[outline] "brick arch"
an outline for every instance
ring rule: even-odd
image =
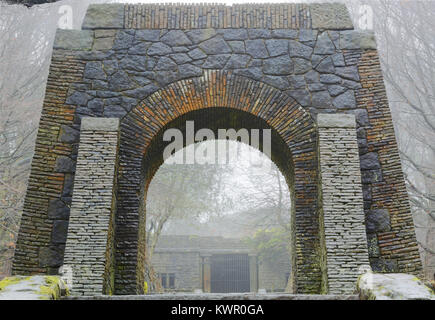
[[[116,249],[115,291],[119,294],[132,294],[141,293],[144,280],[145,228],[145,201],[141,201],[143,190],[150,182],[152,174],[144,181],[144,161],[149,161],[149,153],[156,152],[152,147],[154,141],[164,129],[182,117],[195,111],[219,108],[246,114],[246,118],[257,118],[272,129],[283,143],[283,149],[288,148],[288,162],[292,162],[294,209],[292,222],[294,230],[292,243],[294,247],[293,262],[294,291],[300,293],[320,293],[321,287],[319,220],[318,217],[317,146],[316,125],[309,113],[290,97],[279,90],[263,83],[224,71],[206,71],[203,76],[175,82],[153,93],[134,108],[121,120],[118,178],[117,190]],[[282,150],[283,155],[287,150]]]

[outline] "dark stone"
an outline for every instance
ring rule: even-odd
[[[245,46],[243,41],[229,41],[228,43],[230,46],[234,54],[235,53],[245,53]]]
[[[124,94],[125,96],[138,99],[139,100],[141,100],[148,96],[159,89],[159,87],[152,83],[150,84],[136,89],[125,91]],[[162,72],[158,73],[164,75],[165,72]]]
[[[326,89],[324,84],[318,83],[311,83],[309,84],[308,85],[308,90],[311,92],[320,91],[324,91]]]
[[[297,41],[291,40],[289,40],[289,53],[291,57],[301,57],[306,59],[310,59],[313,51],[313,48],[312,48]]]
[[[317,41],[314,49],[314,53],[317,54],[323,54],[321,55],[331,54],[335,53],[335,47],[333,43],[329,37],[328,32],[324,31],[326,32],[321,33],[317,38]]]
[[[288,53],[288,41],[286,40],[271,39],[265,41],[268,52],[271,57],[279,56]]]
[[[341,78],[335,75],[331,74],[321,74],[320,77],[320,82],[326,84],[340,84],[342,80],[341,79]]]
[[[56,162],[54,170],[55,172],[66,173],[71,173],[75,171],[75,162],[70,158],[66,156],[58,156],[56,160]]]
[[[291,88],[294,89],[298,89],[305,88],[306,83],[305,82],[304,76],[300,75],[291,75],[287,77]]]
[[[87,62],[85,68],[84,73],[84,77],[90,79],[94,79],[105,80],[108,78],[103,70],[101,62]]]
[[[197,77],[202,75],[202,69],[199,67],[189,64],[184,64],[179,66],[179,72],[181,76],[186,78],[191,77]]]
[[[289,90],[285,92],[297,101],[300,105],[304,106],[308,106],[310,103],[310,95],[308,91],[306,90]]]
[[[92,82],[92,90],[108,90],[108,83],[105,81],[99,80],[95,80],[93,81]]]
[[[68,221],[66,220],[56,220],[53,222],[53,226],[51,238],[52,243],[58,244],[62,244],[66,243],[67,236],[68,230]]]
[[[143,42],[140,43],[135,45],[130,48],[129,47],[128,54],[133,55],[145,55],[147,54],[147,50],[151,45],[151,43]]]
[[[158,61],[157,65],[155,66],[155,70],[159,71],[162,70],[173,70],[173,71],[177,70],[177,65],[174,61],[167,57],[161,57]]]
[[[336,108],[341,109],[351,109],[356,108],[356,102],[354,92],[351,90],[347,90],[347,91],[341,94],[333,99],[333,104]]]
[[[395,273],[399,271],[397,260],[387,259],[372,258],[371,260],[370,258],[370,264],[373,272],[391,273]]]
[[[165,44],[161,42],[156,42],[158,43],[153,43],[148,49],[147,53],[151,56],[156,55],[161,56],[166,55],[172,52],[172,50],[170,47]]]
[[[207,56],[203,51],[198,48],[196,48],[188,53],[188,54],[191,58],[195,60],[199,59],[203,59],[207,57]]]
[[[359,139],[358,137],[357,141],[360,155],[365,154],[368,152],[368,144],[367,139],[363,138],[364,139]]]
[[[148,70],[147,69],[147,58],[143,56],[137,55],[128,55],[120,61],[120,67],[126,70],[131,70],[140,72]]]
[[[363,86],[359,82],[348,80],[343,80],[342,83],[343,86],[350,89],[361,89],[362,87]]]
[[[131,32],[122,31],[118,31],[117,35],[116,35],[113,47],[114,50],[128,49],[128,48],[132,47],[134,36],[129,33]]]
[[[195,29],[197,30],[192,30],[187,32],[187,36],[191,39],[193,43],[197,44],[204,41],[209,39],[215,36],[216,35],[216,31],[213,29]]]
[[[354,110],[350,110],[345,113],[351,113],[355,115],[356,121],[359,126],[366,126],[370,125],[367,109],[356,109]]]
[[[380,169],[377,169],[373,170],[362,170],[361,173],[362,182],[363,184],[368,183],[373,183],[382,181],[383,177],[382,176],[382,172]]]
[[[104,106],[104,100],[103,100],[99,98],[96,98],[92,100],[88,103],[88,108],[95,114],[102,114]]]
[[[380,165],[379,161],[378,154],[374,152],[370,152],[366,154],[361,156],[360,157],[360,166],[361,170],[367,170],[376,169],[380,169]]]
[[[376,234],[372,233],[368,233],[367,236],[368,249],[369,257],[371,258],[375,258],[380,256],[380,252],[377,238]]]
[[[124,109],[128,111],[129,111],[137,105],[138,103],[137,99],[126,97],[122,97],[121,100],[121,104]],[[147,84],[149,84],[148,82]]]
[[[366,229],[368,233],[382,232],[386,232],[391,230],[390,220],[390,216],[388,210],[386,209],[372,209],[374,210],[370,210],[366,211]]]
[[[360,80],[358,72],[357,66],[350,66],[348,67],[339,67],[335,68],[335,73],[339,76],[343,78],[351,80],[358,81]]]
[[[159,72],[159,76],[157,77],[156,81],[162,86],[166,85],[175,81],[178,80],[178,73],[177,71],[167,70],[168,71],[163,71]]]
[[[233,54],[228,61],[225,67],[228,69],[235,69],[244,68],[248,65],[247,64],[251,58],[249,55],[239,54]]]
[[[171,54],[170,57],[172,59],[178,64],[183,64],[192,61],[192,59],[185,53],[177,53],[175,54]]]
[[[84,106],[86,105],[88,101],[92,98],[91,96],[84,92],[79,91],[75,91],[70,95],[68,97],[65,103],[69,105]]]
[[[39,266],[42,267],[59,267],[61,266],[63,262],[63,258],[64,246],[60,245],[56,246],[44,247],[39,247]]]
[[[335,69],[333,64],[332,61],[331,57],[327,57],[321,61],[315,68],[318,72],[325,73],[334,73]]]
[[[104,108],[104,117],[122,118],[124,116],[127,114],[127,111],[122,107],[118,105],[109,105]]]
[[[366,137],[366,131],[365,129],[360,127],[360,128],[357,129],[357,138],[361,139],[365,139]]]
[[[265,74],[278,75],[287,75],[293,72],[294,66],[292,61],[289,57],[288,55],[284,55],[274,58],[270,58],[264,61],[263,67],[263,71]]]
[[[268,84],[272,86],[281,90],[285,90],[289,88],[289,84],[286,78],[285,77],[275,76],[265,76],[264,78],[263,76],[263,81]]]
[[[222,33],[225,40],[244,40],[248,39],[248,34],[246,30],[247,29],[224,29]]]
[[[252,56],[254,58],[267,58],[268,56],[268,52],[266,48],[263,40],[259,39],[255,40],[249,40],[245,41],[246,52]]]
[[[371,186],[366,184],[365,183],[362,187],[363,197],[364,201],[371,201],[372,199]]]
[[[338,85],[329,85],[327,89],[328,89],[329,94],[333,97],[337,96],[343,93],[348,89]]]
[[[266,29],[248,29],[248,35],[250,39],[268,38],[269,38],[272,36],[270,30]]]
[[[272,32],[272,37],[277,38],[292,39],[296,39],[298,36],[298,30],[290,29],[273,29]]]
[[[199,46],[206,54],[218,54],[231,53],[231,49],[225,41],[221,36],[217,36],[213,38],[212,38],[201,43]]]
[[[117,91],[121,91],[131,89],[135,87],[135,86],[134,82],[130,79],[126,73],[122,71],[118,71],[109,78],[109,86],[110,90]]]
[[[52,219],[63,220],[67,220],[69,219],[70,209],[62,200],[58,199],[53,199],[49,201],[49,203],[47,213],[49,218]]]
[[[313,92],[311,97],[312,97],[311,101],[311,105],[314,107],[319,108],[330,108],[331,106],[331,99],[327,91],[320,91],[316,92]]]
[[[60,135],[59,137],[59,141],[69,143],[76,143],[79,141],[79,137],[80,133],[79,131],[69,126],[65,125],[61,125]]]
[[[137,40],[148,41],[154,42],[158,42],[159,40],[160,34],[160,30],[154,29],[143,29],[139,30],[136,30],[136,34],[135,35]]]
[[[71,197],[73,192],[74,180],[74,175],[72,174],[65,174],[64,183],[62,194],[62,197]],[[58,219],[63,219],[59,216],[55,218],[57,218]],[[68,218],[67,216],[66,218]],[[68,214],[69,216],[69,213]]]
[[[161,37],[160,41],[170,46],[180,46],[191,45],[192,41],[188,38],[184,32],[180,30],[170,30],[170,31],[165,34],[165,35]]]
[[[215,69],[223,68],[230,57],[230,55],[228,54],[223,54],[221,55],[214,55],[208,56],[203,66],[204,68],[208,68]]]

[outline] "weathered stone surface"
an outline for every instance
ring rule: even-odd
[[[82,26],[83,29],[108,29],[119,29],[124,27],[124,4],[91,4],[88,8]]]
[[[52,242],[55,243],[60,243],[64,244],[66,242],[68,227],[68,221],[64,220],[55,220],[53,224],[52,237]]]
[[[265,41],[268,52],[271,57],[279,56],[285,54],[287,54],[288,50],[288,41],[286,40],[271,39]]]
[[[271,38],[274,31],[279,31],[277,30],[273,30],[271,35],[271,31],[267,29],[248,29],[248,35],[250,39],[269,38]],[[278,36],[278,38],[284,38],[279,36]]]
[[[180,46],[191,45],[192,41],[187,37],[183,31],[179,30],[171,30],[161,37],[160,41],[170,46]]]
[[[267,58],[269,54],[266,48],[263,40],[257,39],[259,40],[249,40],[245,41],[245,43],[246,53],[250,54],[253,58]]]
[[[188,53],[188,54],[191,58],[195,60],[202,59],[206,58],[207,56],[201,49],[197,48]]]
[[[286,29],[275,29],[273,30],[272,31],[272,37],[275,38],[294,39],[296,39],[298,36],[298,30]]]
[[[327,57],[321,61],[315,68],[318,72],[323,73],[334,73],[335,69],[331,58],[329,57]]]
[[[355,128],[355,118],[353,115],[339,114],[330,114],[322,113],[317,115],[317,123],[319,127],[326,128]]]
[[[321,54],[319,55],[331,54],[335,53],[335,47],[329,36],[328,32],[322,32],[317,38],[316,46],[315,46],[314,50],[314,54]]]
[[[189,31],[186,33],[187,35],[191,40],[194,44],[197,44],[204,41],[209,39],[215,36],[217,34],[216,33],[215,29],[212,29],[208,28],[210,29],[205,29],[193,30]]]
[[[336,108],[341,109],[352,109],[356,107],[356,102],[354,92],[351,90],[347,90],[345,93],[341,94],[333,99],[333,104]]]
[[[160,37],[160,30],[136,30],[136,32],[135,36],[137,40],[146,41],[156,42],[159,41]]]
[[[289,40],[289,53],[291,57],[299,57],[307,59],[310,59],[311,55],[314,49],[297,41],[291,40]]]
[[[170,57],[172,59],[178,64],[183,64],[192,61],[192,57],[191,59],[186,53],[178,53],[174,54],[171,54]]]
[[[225,67],[229,69],[244,68],[248,65],[247,64],[251,58],[249,55],[239,54],[232,54]]]
[[[243,41],[228,41],[228,43],[230,46],[234,54],[235,53],[245,53],[245,46]]]
[[[56,219],[67,220],[69,217],[69,208],[65,203],[65,202],[59,199],[53,199],[49,201],[48,212],[47,210],[48,216],[52,219]],[[65,235],[66,237],[66,232]]]
[[[334,3],[329,3],[327,4],[324,3],[320,4],[310,4],[310,10],[312,18],[312,27],[316,29],[353,29],[353,25],[350,16],[346,7],[344,4]]]
[[[69,143],[74,143],[78,142],[79,138],[79,131],[69,126],[63,125],[61,127],[61,132],[59,137],[59,141]]]
[[[92,31],[84,30],[71,30],[57,29],[53,46],[56,49],[79,50],[91,50],[93,42],[93,35]]]
[[[348,67],[339,67],[335,68],[335,73],[343,78],[348,79],[355,81],[359,81],[360,78],[359,77],[358,71],[356,66],[352,66]]]
[[[38,275],[34,276],[21,276],[7,277],[0,281],[0,300],[57,300],[64,296],[68,295],[68,288],[60,277],[54,276],[47,276]]]
[[[160,56],[168,54],[172,52],[172,48],[167,45],[163,43],[159,42],[157,43],[153,43],[148,49],[147,53],[151,56],[156,55]]]
[[[167,57],[164,57],[164,56],[160,58],[154,69],[155,70],[159,71],[160,70],[177,70],[177,65],[174,61]]]
[[[210,39],[203,42],[199,45],[199,48],[207,54],[211,55],[215,54],[219,54],[230,53],[231,49],[222,37],[218,35]]]
[[[69,173],[74,172],[75,164],[75,162],[70,158],[66,156],[58,156],[56,160],[55,170],[56,172]]]
[[[357,30],[359,31],[353,30],[344,31],[340,32],[340,49],[376,49],[376,43],[373,31],[363,30],[364,31]]]
[[[115,38],[113,46],[113,49],[116,50],[128,49],[132,47],[134,39],[134,36],[132,32],[128,31],[118,31],[118,32]]]
[[[382,274],[369,272],[363,275],[358,279],[357,288],[361,299],[368,300],[435,300],[435,295],[432,289],[424,285],[424,283],[414,275],[401,273]]]
[[[246,29],[222,29],[221,32],[225,40],[244,40],[248,39],[248,33]]]
[[[203,72],[201,68],[190,64],[184,64],[179,66],[179,70],[180,74],[187,78],[201,76]]]
[[[377,153],[373,152],[370,152],[360,157],[360,161],[361,169],[365,170],[366,169],[379,169],[380,167],[379,159]]]
[[[322,108],[330,108],[331,106],[331,99],[327,91],[320,91],[316,92],[313,92],[311,96],[311,104],[313,107]]]
[[[93,44],[92,49],[93,50],[108,50],[112,49],[114,41],[114,38],[112,37],[110,38],[96,38]]]
[[[224,54],[220,55],[212,55],[207,58],[203,66],[205,68],[209,68],[213,69],[218,68],[222,68],[225,66],[231,55],[227,54]]]
[[[130,79],[126,73],[122,71],[118,71],[110,77],[109,78],[109,89],[115,91],[121,91],[131,89],[135,87],[135,86],[134,82]]]
[[[84,73],[84,77],[91,79],[107,80],[106,79],[108,78],[103,70],[102,63],[100,62],[88,62],[86,65]]]
[[[294,65],[294,74],[298,75],[299,74],[303,74],[307,72],[312,69],[312,66],[310,61],[302,58],[295,58],[293,59]]]
[[[287,75],[293,72],[293,62],[289,57],[288,55],[285,55],[274,58],[270,58],[265,61],[263,67],[263,71],[265,74],[276,75]]]
[[[374,209],[372,210],[368,210],[366,213],[366,228],[368,233],[381,232],[385,232],[390,230],[391,228],[390,221],[390,217],[389,213],[387,209]]]

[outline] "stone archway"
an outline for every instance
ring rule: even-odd
[[[272,140],[272,156],[282,168],[289,162],[292,171],[288,179],[293,181],[292,189],[294,194],[294,229],[293,240],[295,256],[293,263],[295,292],[320,292],[321,282],[320,257],[319,222],[317,211],[317,185],[316,126],[310,115],[292,99],[278,90],[263,83],[222,71],[208,71],[201,77],[176,82],[152,94],[136,107],[121,121],[120,136],[118,187],[118,203],[115,240],[116,246],[116,263],[115,290],[119,293],[137,293],[142,291],[144,268],[143,264],[145,250],[144,229],[145,217],[141,215],[145,204],[141,202],[153,175],[162,161],[162,153],[161,134],[165,128],[182,125],[176,121],[182,117],[202,121],[202,127],[213,128],[213,120],[207,111],[198,113],[199,110],[225,109],[229,112],[234,109],[238,114],[233,116],[233,125],[248,127],[255,125],[262,128],[269,127],[273,129],[275,142]],[[276,145],[289,150],[274,150]],[[138,264],[131,263],[134,256]],[[216,111],[211,114],[216,117]],[[133,273],[136,278],[132,279]]]

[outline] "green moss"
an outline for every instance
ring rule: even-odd
[[[15,276],[17,277],[8,277],[0,281],[0,291],[4,290],[7,287],[11,285],[16,284],[22,281],[30,279],[32,277],[21,277]]]

